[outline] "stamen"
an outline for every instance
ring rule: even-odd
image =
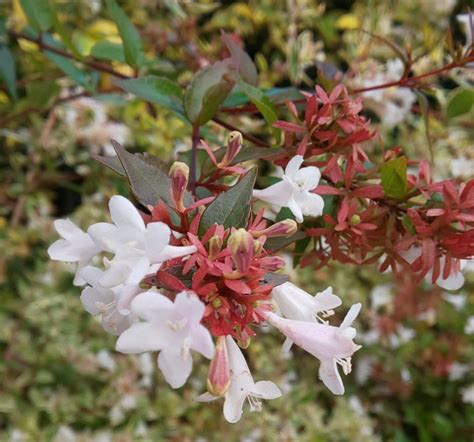
[[[248,404],[249,402],[251,412],[255,411],[259,411],[259,413],[262,409],[262,403],[259,399],[254,396],[250,395],[247,396]]]
[[[337,358],[336,361],[342,368],[345,375],[349,374],[351,371],[352,370],[351,357],[346,357],[348,358]]]

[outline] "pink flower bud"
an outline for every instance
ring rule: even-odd
[[[260,231],[255,231],[251,233],[256,237],[264,235],[269,238],[271,237],[290,236],[294,234],[297,230],[297,222],[291,219],[285,219],[287,220],[280,221],[265,229]]]
[[[208,247],[208,256],[211,260],[215,259],[221,250],[223,242],[223,238],[217,235],[213,235],[209,240]]]
[[[278,256],[267,256],[260,259],[260,263],[261,267],[266,269],[270,271],[275,271],[285,266],[285,262],[284,259]]]
[[[248,272],[255,252],[254,244],[254,240],[251,234],[243,228],[241,228],[232,233],[229,238],[228,243],[234,263],[238,272],[244,274]]]
[[[225,166],[229,164],[237,155],[240,151],[242,146],[242,134],[237,131],[232,131],[229,135],[227,145],[227,150],[220,164],[221,166]]]
[[[188,183],[189,173],[189,167],[185,163],[179,162],[174,162],[170,169],[169,175],[171,179],[171,188],[173,200],[175,201],[176,207],[179,211],[183,211],[185,208],[183,204],[183,197]]]
[[[225,394],[230,384],[230,374],[228,353],[224,336],[218,336],[215,352],[210,364],[207,382],[208,391],[214,396],[221,396]]]

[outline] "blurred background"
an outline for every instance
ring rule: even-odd
[[[347,305],[360,301],[364,305],[357,326],[362,349],[353,357],[353,372],[344,379],[347,391],[344,397],[334,397],[317,378],[317,361],[295,348],[288,358],[281,354],[282,337],[268,330],[248,349],[249,363],[262,379],[273,379],[285,393],[280,399],[265,403],[263,413],[246,413],[238,424],[229,424],[222,418],[222,403],[198,404],[191,400],[205,389],[206,364],[196,363],[191,378],[183,389],[173,391],[163,380],[151,355],[129,356],[114,352],[115,337],[105,334],[98,321],[84,311],[67,265],[50,261],[45,250],[57,238],[52,225],[54,218],[69,217],[82,227],[106,219],[107,201],[114,194],[128,195],[127,183],[91,159],[93,154],[113,155],[109,139],[117,139],[131,151],[156,154],[167,164],[190,145],[190,128],[172,113],[114,90],[111,77],[103,73],[96,80],[104,93],[90,97],[31,42],[20,40],[10,43],[18,78],[18,100],[11,102],[5,86],[0,86],[0,438],[6,441],[240,441],[472,441],[474,433],[474,263],[466,265],[466,283],[460,291],[451,294],[427,283],[415,288],[408,274],[396,280],[389,274],[382,274],[374,267],[331,266],[314,272],[310,267],[291,272],[292,280],[314,294],[330,285]],[[396,47],[412,47],[415,58],[414,73],[422,73],[445,63],[444,43],[449,25],[455,42],[465,43],[465,30],[455,15],[466,12],[471,1],[441,0],[342,0],[338,1],[290,0],[228,1],[128,0],[119,2],[138,29],[153,62],[149,71],[174,78],[184,85],[202,65],[226,55],[219,30],[234,33],[257,63],[261,87],[297,86],[308,91],[327,77],[340,78],[350,87],[366,87],[398,79],[404,70]],[[458,69],[434,81],[435,88],[428,94],[431,112],[425,113],[417,95],[408,89],[389,89],[365,95],[366,112],[380,135],[373,143],[381,147],[402,146],[411,158],[432,160],[437,179],[474,177],[473,120],[474,69]],[[80,55],[102,56],[95,43],[106,39],[113,45],[121,39],[101,0],[51,0]],[[1,1],[0,10],[8,29],[21,30],[27,22],[19,1]],[[248,114],[235,119],[238,128],[271,134],[263,121]],[[218,145],[228,133],[209,123],[203,135]],[[131,74],[131,68],[115,59],[109,63],[120,72]],[[78,99],[61,101],[74,93]]]

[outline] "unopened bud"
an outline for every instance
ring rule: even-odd
[[[270,271],[275,271],[285,266],[285,262],[283,258],[278,256],[266,256],[260,259],[260,266]]]
[[[237,155],[240,151],[242,147],[242,143],[243,139],[241,133],[237,131],[232,131],[229,135],[227,145],[227,150],[220,164],[224,166],[228,165]]]
[[[218,254],[221,250],[223,242],[221,237],[217,235],[213,235],[210,239],[208,249],[209,259],[213,260]]]
[[[170,169],[169,175],[171,179],[171,188],[173,200],[175,201],[176,207],[179,211],[183,211],[185,208],[183,204],[183,197],[188,183],[189,175],[189,167],[185,163],[179,162],[174,162]]]
[[[254,254],[254,240],[251,234],[244,229],[241,228],[232,233],[229,238],[228,243],[234,263],[238,272],[244,275],[249,270]]]
[[[278,222],[267,228],[261,231],[252,232],[254,236],[258,237],[264,235],[269,238],[271,237],[290,236],[294,234],[297,230],[297,222],[291,219],[287,219],[282,221]]]
[[[207,382],[208,391],[214,396],[221,396],[225,394],[230,384],[230,371],[228,354],[224,336],[219,336],[217,339],[216,350],[210,364]]]

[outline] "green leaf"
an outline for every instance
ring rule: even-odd
[[[4,83],[7,89],[10,96],[13,100],[17,100],[16,79],[16,75],[15,62],[12,54],[9,48],[5,45],[0,43],[0,77]]]
[[[120,175],[124,176],[128,176],[127,175],[118,157],[111,157],[105,156],[95,155],[91,157],[100,163],[105,166],[109,168]]]
[[[258,82],[258,76],[257,69],[254,63],[248,54],[238,45],[232,40],[228,34],[222,32],[222,38],[230,53],[233,64],[236,66],[241,77],[245,82],[251,85],[256,86]]]
[[[297,241],[305,239],[306,237],[305,232],[299,231],[293,235],[289,237],[277,237],[268,239],[265,244],[265,249],[270,252],[274,252],[279,250]]]
[[[48,108],[51,104],[53,100],[58,94],[60,90],[60,86],[56,82],[53,81],[49,82],[31,82],[26,85],[26,89],[29,103],[33,106],[41,109]]]
[[[401,199],[406,195],[407,187],[407,159],[403,155],[402,157],[393,159],[386,163],[381,168],[381,176],[382,184],[385,194],[389,197],[397,199]]]
[[[54,19],[54,14],[52,10],[48,0],[20,0],[21,6],[27,18],[29,23],[35,31],[40,32],[46,32],[52,27]]]
[[[142,44],[138,31],[121,8],[117,4],[115,0],[106,0],[107,10],[116,24],[123,43],[125,59],[128,64],[137,70],[142,65],[145,60]]]
[[[261,113],[267,123],[271,126],[278,118],[275,107],[268,97],[259,89],[249,84],[244,83],[240,83],[239,85],[241,89],[248,97],[251,101],[258,109]]]
[[[211,204],[207,207],[202,216],[199,227],[199,232],[202,236],[210,227],[216,223],[222,225],[226,228],[233,227],[237,228],[246,227],[247,222],[250,212],[250,202],[257,174],[257,168],[252,168],[246,174],[237,184],[228,190],[218,195]]]
[[[312,239],[311,237],[306,237],[304,238],[299,240],[295,242],[293,261],[293,267],[296,267],[299,263],[303,255]]]
[[[142,157],[129,153],[118,143],[112,139],[113,146],[127,176],[132,191],[140,203],[144,205],[155,205],[162,199],[169,204],[173,204],[171,196],[171,182],[169,177],[159,168],[154,159],[150,157],[146,160]]]
[[[456,90],[454,94],[450,98],[447,105],[446,112],[447,119],[451,119],[467,113],[473,108],[474,104],[474,89],[469,89],[461,88]]]
[[[231,72],[228,62],[222,61],[206,67],[196,73],[186,90],[184,98],[184,108],[189,121],[200,126],[205,124],[213,117],[232,89],[235,83],[231,76]]]
[[[114,84],[126,91],[131,93],[150,102],[155,103],[181,114],[184,112],[181,104],[182,92],[180,86],[168,78],[155,76],[145,76],[145,77],[123,80],[115,80]]]
[[[290,219],[295,220],[295,216],[294,215],[289,208],[285,207],[282,207],[278,213],[275,219],[275,222],[284,221],[282,220]]]
[[[103,40],[96,43],[92,48],[90,53],[93,57],[104,60],[112,61],[125,62],[125,56],[123,46],[120,44],[114,43],[107,40]]]

